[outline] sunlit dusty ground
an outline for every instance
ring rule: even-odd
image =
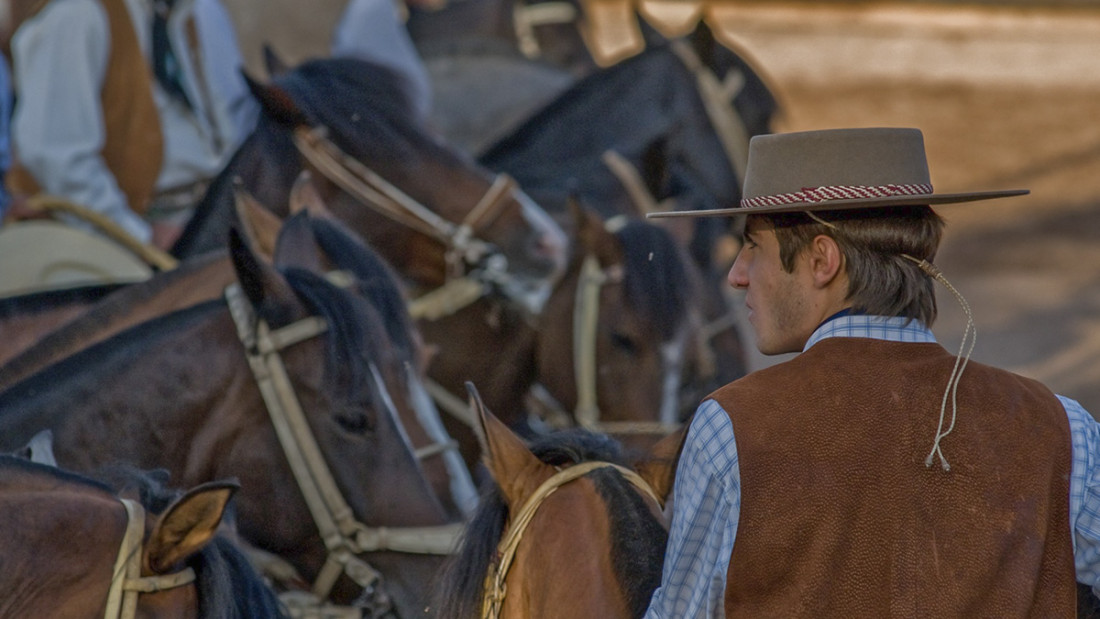
[[[1056,391],[1075,398],[1096,414],[1100,413],[1100,12],[1044,12],[995,9],[832,7],[769,4],[739,8],[724,21],[736,44],[756,59],[782,97],[787,112],[775,129],[783,131],[848,126],[913,126],[923,129],[936,191],[1029,187],[1030,197],[942,208],[949,230],[938,263],[971,304],[979,332],[974,357],[1043,380]],[[941,317],[934,330],[947,348],[958,347],[965,320],[959,307],[945,290],[939,294]]]

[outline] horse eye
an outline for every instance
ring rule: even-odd
[[[611,335],[611,341],[614,347],[629,354],[636,354],[637,347],[632,339],[628,336],[620,332],[613,332]]]
[[[356,434],[365,434],[373,430],[373,425],[367,415],[352,413],[339,413],[334,416],[337,423],[343,430],[349,433]]]

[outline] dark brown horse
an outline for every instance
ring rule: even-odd
[[[168,468],[180,484],[191,485],[230,475],[240,479],[239,524],[242,538],[256,548],[279,556],[303,579],[314,584],[314,593],[345,605],[361,595],[373,612],[395,605],[399,613],[411,613],[441,558],[415,551],[432,532],[421,528],[402,536],[401,527],[433,527],[456,524],[429,487],[396,412],[397,402],[407,397],[398,387],[415,361],[410,336],[385,308],[402,307],[400,297],[380,304],[331,283],[311,269],[297,267],[273,268],[258,257],[233,233],[230,251],[242,294],[227,301],[209,301],[139,325],[61,361],[0,393],[0,448],[18,445],[43,428],[52,429],[59,463],[75,470],[88,470],[108,461],[123,460],[144,468]],[[336,570],[332,553],[350,553],[355,581]],[[379,526],[390,527],[389,535],[380,535]]]
[[[511,617],[572,618],[576,617],[625,618],[642,616],[659,581],[667,535],[660,504],[669,489],[676,454],[663,451],[643,468],[644,477],[624,465],[615,443],[605,436],[574,429],[545,437],[530,448],[480,405],[476,404],[485,442],[486,463],[496,483],[483,500],[476,518],[468,525],[461,548],[440,580],[438,616],[456,619]]]
[[[185,261],[177,268],[115,292],[81,316],[43,337],[39,342],[0,367],[0,389],[6,388],[55,362],[144,321],[218,297],[237,278],[227,252],[211,252]],[[303,266],[320,273],[335,272],[352,278],[346,283],[376,304],[403,298],[386,266],[348,230],[331,219],[310,217],[304,214],[284,224],[243,192],[238,197],[238,214],[254,243],[278,266]],[[420,455],[424,472],[446,507],[456,514],[467,513],[476,501],[476,491],[466,469],[453,449],[439,449],[451,442],[431,401],[422,397],[423,366],[412,364],[404,380],[397,379],[390,387],[398,392],[394,402],[412,444]],[[411,327],[407,318],[393,319],[396,336]],[[384,310],[398,318],[406,315],[403,307],[398,302]],[[423,356],[416,341],[410,356],[418,362]]]
[[[185,493],[168,491],[153,476],[118,468],[110,473],[111,481],[125,486],[113,486],[52,467],[0,454],[0,513],[4,513],[4,525],[0,530],[0,554],[4,563],[0,575],[0,617],[94,618],[212,618],[281,617],[277,600],[237,548],[217,531],[227,504],[237,487],[235,483],[215,482],[200,485]]]
[[[285,217],[291,191],[301,171],[309,168],[331,212],[380,252],[409,281],[424,289],[436,288],[456,276],[476,274],[484,285],[502,290],[514,299],[535,309],[565,264],[566,240],[560,228],[509,179],[493,174],[427,131],[414,114],[397,76],[380,66],[351,58],[312,60],[273,78],[271,84],[252,84],[264,110],[257,127],[207,193],[173,252],[180,258],[222,246],[232,218],[232,185],[236,179],[262,203]]]

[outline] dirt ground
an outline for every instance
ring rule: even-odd
[[[1030,196],[941,208],[949,227],[937,263],[971,305],[978,335],[973,357],[1041,380],[1057,392],[1076,399],[1094,414],[1100,414],[1100,63],[1100,11],[1031,11],[945,7],[897,8],[858,5],[824,8],[801,5],[773,5],[741,10],[726,31],[768,73],[786,109],[775,130],[786,131],[849,126],[912,126],[924,132],[934,187],[939,191],[1027,187]],[[966,317],[950,293],[938,292],[941,316],[933,330],[949,350],[960,345]],[[775,361],[758,357],[757,367]]]

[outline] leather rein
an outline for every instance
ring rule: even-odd
[[[141,577],[142,548],[145,529],[145,510],[138,502],[127,499],[119,499],[127,511],[127,527],[115,562],[104,615],[105,619],[132,619],[136,617],[138,594],[156,592],[184,586],[195,581],[195,571],[189,567],[171,574]]]
[[[300,153],[326,178],[363,204],[393,221],[440,242],[446,249],[446,284],[411,301],[409,309],[412,317],[433,320],[452,314],[484,297],[496,287],[507,293],[508,286],[496,286],[509,281],[507,258],[489,243],[477,238],[476,231],[496,219],[518,187],[514,179],[505,174],[497,175],[484,195],[460,223],[456,224],[444,219],[430,209],[402,191],[355,158],[348,155],[329,139],[325,126],[311,128],[301,127],[294,131],[293,140]]]
[[[510,520],[510,526],[498,545],[496,555],[497,559],[490,568],[485,580],[481,615],[483,619],[496,619],[500,616],[507,591],[505,582],[520,542],[527,528],[541,504],[560,487],[595,470],[603,468],[614,468],[643,494],[651,499],[663,510],[663,502],[645,480],[634,471],[622,466],[608,462],[594,461],[580,463],[561,470],[542,483]]]
[[[326,562],[314,582],[310,593],[319,600],[326,599],[339,577],[345,574],[363,589],[377,616],[389,611],[392,604],[382,590],[382,575],[357,554],[384,551],[419,554],[452,554],[463,525],[458,523],[428,527],[369,527],[356,519],[335,481],[311,430],[279,353],[283,349],[323,334],[328,329],[324,318],[312,316],[273,331],[262,318],[257,317],[238,284],[232,284],[225,290],[225,296],[252,371],[282,448],[327,550]],[[292,595],[285,598],[288,603],[298,598]],[[375,380],[381,382],[380,376],[374,371]],[[429,455],[439,450],[431,449]]]

